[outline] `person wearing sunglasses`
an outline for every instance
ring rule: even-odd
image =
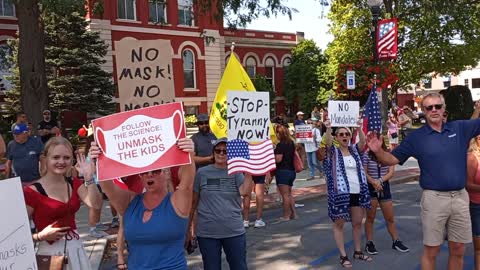
[[[363,133],[361,120],[357,123],[358,127],[356,128],[359,135],[359,142],[356,144],[351,144],[351,132],[349,128],[343,127],[336,128],[335,133],[335,139],[338,143],[338,147],[333,144],[332,130],[328,119],[325,123],[327,129],[326,134],[326,158],[324,161],[324,171],[326,175],[327,182],[328,204],[328,212],[329,216],[334,223],[333,228],[335,242],[340,253],[340,265],[347,268],[351,268],[352,264],[347,255],[344,243],[344,224],[351,221],[354,246],[353,258],[360,261],[371,262],[372,258],[364,254],[361,248],[362,226],[362,222],[365,215],[365,209],[370,209],[370,198],[365,171],[362,165],[362,157],[361,153],[365,146],[365,134]]]
[[[128,191],[121,188],[112,181],[100,181],[101,188],[117,211],[123,218],[124,237],[128,245],[128,269],[187,269],[187,263],[184,252],[185,237],[192,201],[192,189],[195,172],[195,167],[193,163],[180,166],[178,173],[179,184],[174,192],[170,192],[168,186],[170,169],[160,169],[138,174],[139,179],[143,185],[145,192],[141,194],[137,194],[132,191]],[[180,150],[189,154],[193,160],[194,144],[190,138],[182,138],[177,141],[176,146]],[[92,161],[102,154],[96,143],[92,142],[89,154]]]
[[[196,124],[198,128],[198,132],[192,135],[191,139],[193,140],[195,148],[194,160],[197,170],[202,167],[211,164],[213,157],[212,152],[213,144],[217,139],[215,135],[210,131],[209,122],[209,115],[205,114],[198,115]]]
[[[465,250],[465,244],[472,242],[472,230],[470,218],[468,193],[465,189],[467,176],[467,151],[471,139],[480,135],[480,119],[444,122],[445,102],[443,96],[437,93],[430,93],[423,98],[421,105],[426,117],[426,125],[413,131],[391,152],[384,151],[381,146],[382,142],[375,133],[369,133],[367,137],[367,143],[370,149],[374,153],[378,161],[384,165],[392,166],[398,164],[404,164],[409,157],[417,158],[421,172],[419,182],[422,189],[421,214],[424,247],[421,262],[421,266],[423,270],[435,269],[436,258],[444,241],[445,234],[447,231],[449,252],[448,265],[448,270],[463,269],[463,258]],[[480,106],[475,106],[476,113],[480,112]]]
[[[56,124],[54,120],[52,120],[51,113],[49,110],[44,110],[43,113],[43,119],[42,121],[38,123],[37,127],[38,133],[41,139],[44,144],[52,137],[59,133],[60,131]]]
[[[242,215],[242,201],[241,197],[251,192],[253,186],[251,176],[245,176],[241,173],[228,174],[227,167],[227,138],[220,138],[214,143],[212,152],[214,163],[201,168],[196,172],[193,190],[193,200],[189,226],[192,226],[192,219],[196,210],[198,214],[195,231],[202,256],[203,265],[204,269],[215,270],[221,270],[221,249],[225,253],[230,269],[247,270],[246,253],[246,238]],[[194,236],[189,233],[193,231],[189,229],[187,233],[187,241]]]

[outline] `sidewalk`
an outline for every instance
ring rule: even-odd
[[[88,235],[89,228],[88,225],[88,208],[83,204],[77,214],[77,226],[82,240],[83,239],[86,251],[91,261],[92,269],[96,270],[99,269],[105,251],[107,246],[107,241],[116,239],[116,229],[111,229],[106,232],[112,234],[106,238],[98,239],[93,238]],[[293,195],[297,203],[307,199],[326,196],[326,186],[324,178],[315,177],[315,179],[306,181],[308,174],[307,170],[297,174],[297,177],[294,183]],[[396,170],[394,176],[390,181],[392,185],[398,184],[411,181],[417,181],[419,176],[420,171],[416,162],[409,161],[403,166],[396,166]],[[267,209],[281,206],[281,202],[277,200],[278,196],[275,183],[271,183],[269,193],[265,197],[264,209]],[[109,224],[112,218],[108,201],[103,204],[102,217],[103,224]],[[251,213],[255,208],[255,199],[251,200]]]

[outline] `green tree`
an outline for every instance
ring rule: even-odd
[[[326,93],[329,89],[326,87],[325,82],[319,74],[323,70],[324,66],[327,62],[327,58],[318,47],[313,40],[304,40],[297,45],[292,51],[292,61],[285,72],[285,84],[284,93],[289,103],[297,102],[300,107],[299,109],[303,111],[309,111],[320,102],[325,103],[331,93]]]
[[[276,97],[275,92],[272,86],[267,80],[266,76],[260,74],[256,74],[254,78],[253,77],[252,82],[254,86],[257,91],[267,92],[269,93],[270,103],[272,103]]]
[[[100,65],[104,63],[103,57],[107,54],[107,46],[100,37],[98,32],[86,31],[88,23],[79,11],[74,11],[69,14],[59,14],[52,12],[44,13],[41,18],[44,23],[45,65],[45,71],[49,93],[49,107],[58,112],[73,110],[103,114],[114,112],[114,104],[112,100],[115,87],[111,81],[112,75],[102,70]],[[13,75],[9,79],[12,83],[13,89],[7,92],[6,109],[13,113],[21,110],[20,101],[22,96],[18,64],[15,65],[19,50],[19,41],[15,40],[9,42],[13,54],[9,57]]]

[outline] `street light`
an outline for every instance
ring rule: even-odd
[[[377,26],[380,15],[381,9],[382,4],[383,6],[383,0],[367,0],[367,3],[370,8],[372,15],[372,31],[373,49],[374,65],[377,67],[378,63],[377,40]],[[381,95],[381,104],[382,126],[382,130],[385,131],[386,129],[386,124],[388,105],[387,106],[388,93],[386,90],[382,90]],[[374,83],[376,86],[376,74],[374,74]]]

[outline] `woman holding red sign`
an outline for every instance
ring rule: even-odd
[[[65,255],[69,256],[67,270],[87,270],[91,269],[89,260],[83,248],[83,244],[76,230],[75,213],[80,209],[80,200],[84,202],[87,206],[95,208],[101,206],[101,195],[93,180],[94,168],[91,163],[87,163],[83,154],[77,155],[77,163],[75,167],[79,173],[84,175],[85,183],[75,178],[65,177],[70,173],[73,162],[73,148],[69,141],[62,137],[52,137],[47,143],[44,150],[45,168],[42,168],[42,177],[35,183],[24,188],[24,192],[28,214],[32,217],[38,232],[33,234],[33,240],[39,242],[37,255]]]
[[[168,179],[167,170],[161,169],[139,174],[139,178],[145,189],[145,193],[137,195],[133,192],[124,190],[111,181],[101,181],[100,185],[112,204],[123,217],[125,239],[128,243],[128,269],[187,269],[187,264],[184,253],[184,245],[189,213],[192,204],[193,184],[195,173],[195,164],[193,163],[181,166],[178,175],[180,182],[176,190],[172,193],[168,191]],[[193,161],[194,146],[193,141],[187,138],[177,140],[176,147],[182,151],[189,153]],[[89,154],[92,159],[96,158],[102,153],[96,143],[92,143]]]

